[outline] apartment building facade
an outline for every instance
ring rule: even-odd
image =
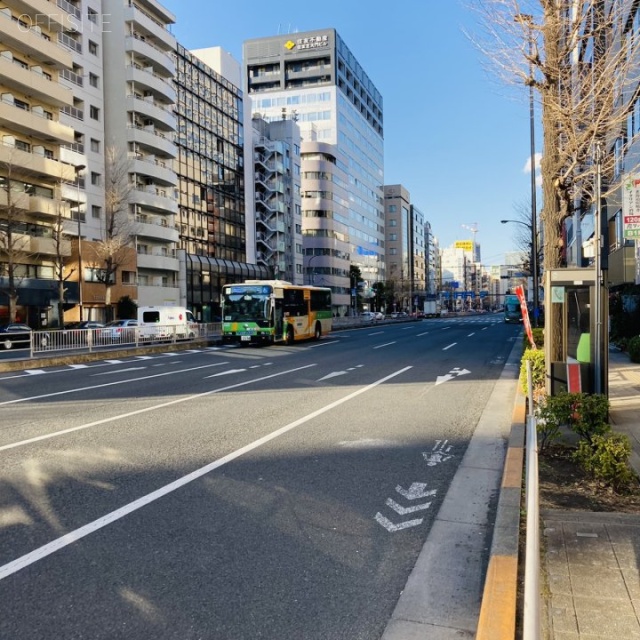
[[[385,280],[383,182],[383,97],[335,29],[327,29],[249,40],[244,43],[245,94],[253,112],[269,122],[293,116],[300,126],[303,152],[301,158],[303,179],[301,183],[303,247],[306,260],[304,271],[307,281],[323,269],[323,284],[332,288],[336,311],[343,314],[349,307],[351,298],[350,265],[359,266],[364,279],[376,282]],[[306,169],[306,158],[318,162],[318,152],[326,155],[338,170],[328,172],[329,178],[309,175],[310,187],[306,187],[304,174],[318,174],[317,166]],[[305,147],[309,144],[324,145],[316,150]],[[332,176],[341,180],[337,185],[330,182]],[[338,243],[338,236],[344,236],[344,244]],[[325,241],[320,241],[324,231]],[[325,180],[322,186],[317,180]]]
[[[109,29],[103,31],[105,159],[105,187],[107,194],[125,196],[126,206],[124,211],[113,211],[108,201],[106,215],[119,224],[117,233],[128,238],[135,248],[137,265],[137,302],[142,305],[185,304],[180,285],[180,264],[177,252],[179,236],[176,221],[178,206],[176,191],[178,181],[174,166],[177,150],[174,138],[177,124],[175,113],[176,91],[174,84],[176,40],[169,30],[176,17],[154,0],[103,0],[103,13],[109,16]],[[122,181],[118,173],[126,173]]]

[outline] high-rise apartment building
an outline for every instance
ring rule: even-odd
[[[350,265],[358,265],[364,279],[374,282],[385,279],[384,247],[383,172],[383,97],[334,28],[314,31],[249,40],[244,43],[245,91],[253,112],[269,122],[294,116],[300,127],[302,140],[301,171],[302,227],[306,260],[305,271],[306,279],[322,274],[322,284],[332,288],[336,313],[349,313],[351,297]],[[335,167],[335,171],[320,170],[316,163],[321,158]],[[307,168],[307,159],[313,164]],[[315,149],[306,145],[319,145]]]
[[[102,34],[104,69],[104,114],[97,114],[99,118],[104,117],[105,137],[105,181],[109,182],[109,173],[121,171],[124,163],[128,186],[126,194],[129,217],[133,224],[119,233],[133,236],[137,255],[138,303],[142,305],[167,304],[185,304],[179,281],[180,266],[177,254],[178,232],[176,225],[178,202],[176,196],[177,178],[174,166],[177,150],[174,138],[177,124],[174,110],[176,91],[174,84],[176,40],[168,28],[175,21],[174,16],[154,0],[103,0],[103,13],[109,17],[109,29]],[[115,152],[115,166],[109,166],[111,151]]]

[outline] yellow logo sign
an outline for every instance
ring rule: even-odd
[[[454,245],[456,249],[462,249],[466,251],[473,251],[473,241],[455,241]]]
[[[293,49],[296,45],[293,41],[289,40],[283,45],[289,50]]]

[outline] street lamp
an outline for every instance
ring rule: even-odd
[[[538,266],[537,245],[537,214],[536,191],[535,152],[535,129],[534,124],[535,120],[534,101],[533,56],[533,17],[528,14],[517,14],[515,18],[516,22],[526,25],[528,32],[529,77],[526,82],[529,87],[530,136],[531,189],[531,242],[532,246],[531,257],[531,264],[533,288],[534,326],[538,327],[539,301]]]
[[[77,205],[77,223],[78,245],[78,288],[79,310],[79,320],[83,321],[83,287],[82,283],[83,277],[81,232],[80,201],[80,174],[87,166],[83,164],[79,164],[74,166],[76,177]]]

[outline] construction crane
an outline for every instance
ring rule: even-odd
[[[476,234],[479,232],[478,225],[475,221],[469,225],[465,224],[462,224],[461,227],[466,229],[472,232],[473,236],[473,248],[472,253],[474,261],[478,261],[479,259],[478,252],[479,254],[478,248],[476,242]]]

